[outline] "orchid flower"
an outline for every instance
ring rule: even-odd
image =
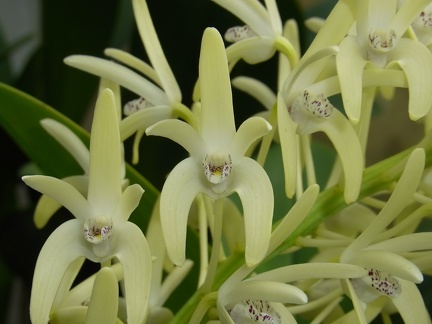
[[[271,184],[266,173],[257,162],[244,156],[247,149],[254,141],[269,132],[271,128],[264,119],[257,117],[250,118],[243,123],[236,133],[234,121],[232,98],[228,67],[223,41],[217,30],[209,28],[204,31],[199,67],[199,82],[202,106],[200,127],[198,131],[188,124],[178,120],[168,120],[162,121],[147,129],[147,135],[163,136],[174,140],[185,148],[191,156],[178,164],[168,176],[161,193],[161,221],[169,257],[176,265],[184,263],[187,219],[192,202],[200,191],[216,200],[226,197],[235,191],[240,197],[244,211],[246,238],[246,259],[248,264],[255,264],[261,260],[267,249],[271,229],[273,209],[273,193]]]
[[[231,67],[235,65],[241,58],[250,64],[254,64],[266,61],[272,57],[276,51],[280,51],[289,59],[291,67],[295,65],[298,60],[298,54],[292,43],[282,35],[282,23],[275,0],[265,0],[265,7],[257,0],[248,1],[230,0],[212,0],[216,3],[241,19],[247,25],[232,27],[225,34],[225,39],[230,42],[234,42],[227,50],[228,61]]]
[[[361,104],[363,71],[371,69],[402,69],[408,82],[409,94],[409,115],[412,120],[417,120],[426,115],[432,104],[432,93],[424,90],[424,85],[432,83],[432,54],[424,45],[417,41],[402,37],[413,21],[431,1],[425,0],[405,1],[397,11],[397,0],[390,0],[380,1],[368,0],[366,1],[355,1],[353,5],[355,14],[356,26],[356,33],[348,35],[340,44],[340,50],[336,58],[337,68],[345,111],[351,121],[357,123],[361,116]],[[393,80],[389,80],[389,86],[392,86]]]
[[[143,189],[138,184],[130,185],[122,192],[121,144],[118,119],[114,95],[111,90],[107,89],[101,92],[96,104],[91,134],[87,198],[82,195],[74,186],[57,178],[36,175],[23,177],[23,181],[32,188],[52,198],[68,209],[76,218],[63,223],[49,236],[39,255],[34,274],[30,308],[32,323],[48,323],[51,308],[59,286],[66,271],[76,260],[84,257],[91,261],[106,264],[115,257],[123,266],[128,322],[142,322],[146,316],[151,274],[151,254],[146,240],[140,229],[134,224],[127,221],[129,217],[138,204],[143,193]]]
[[[152,65],[148,64],[124,51],[116,49],[106,49],[105,54],[109,57],[114,59],[122,64],[109,60],[83,55],[74,55],[66,58],[65,63],[71,66],[106,79],[111,80],[135,93],[140,97],[124,105],[125,118],[120,121],[120,127],[121,139],[123,140],[136,133],[133,162],[138,163],[138,146],[145,129],[149,126],[161,120],[172,118],[181,117],[194,125],[194,120],[191,116],[190,110],[181,103],[182,97],[180,89],[164,54],[158,38],[145,0],[134,0],[133,5],[135,18],[141,38]],[[134,72],[133,69],[141,73]]]

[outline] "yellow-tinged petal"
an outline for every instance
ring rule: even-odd
[[[121,197],[122,165],[122,144],[120,140],[119,124],[114,96],[112,90],[106,89],[100,93],[96,103],[91,131],[90,146],[90,157],[89,180],[88,195],[87,199],[90,204],[97,209],[99,213],[104,213],[108,215],[113,212]]]
[[[428,250],[432,250],[432,232],[423,232],[421,233],[414,233],[395,237],[376,244],[371,245],[366,248],[368,250],[384,250],[390,252],[401,253],[415,251]]]
[[[83,223],[84,223],[87,218],[93,214],[93,210],[86,199],[82,195],[75,187],[68,183],[56,178],[47,176],[36,175],[32,176],[24,176],[22,179],[28,186],[52,198],[67,209],[78,219]]]
[[[171,102],[181,102],[182,98],[180,89],[178,85],[171,69],[166,59],[162,49],[156,32],[145,0],[134,0],[133,3],[134,10],[133,10],[138,29],[143,43],[152,65],[157,73],[165,91]]]
[[[231,82],[232,86],[244,92],[253,97],[261,103],[267,110],[271,110],[276,101],[276,96],[274,92],[267,85],[261,81],[250,77],[240,76],[235,78]]]
[[[408,280],[400,279],[401,288],[402,292],[400,296],[396,298],[391,299],[391,301],[396,307],[403,319],[405,323],[430,323],[431,319],[422,296],[419,291],[416,285]]]
[[[124,66],[108,60],[84,55],[74,55],[65,58],[64,62],[69,65],[92,74],[115,82],[144,98],[155,105],[169,105],[170,103],[165,93],[158,87],[137,73]]]
[[[361,113],[362,81],[363,71],[367,62],[362,55],[362,50],[359,46],[356,39],[353,37],[349,36],[342,40],[339,53],[336,56],[336,63],[339,79],[342,97],[345,111],[350,120],[355,123],[359,121]]]
[[[218,143],[219,147],[211,148],[220,150],[230,142],[235,133],[235,127],[230,79],[226,54],[224,44],[221,36],[217,30],[213,28],[207,28],[204,32],[202,41],[199,65],[199,81],[201,94],[202,114],[201,132],[202,136],[207,143]]]
[[[297,129],[298,125],[290,118],[286,105],[281,92],[279,91],[277,101],[277,110],[279,137],[280,139],[285,179],[285,191],[288,198],[291,198],[295,194],[297,177]]]
[[[349,279],[343,279],[341,282],[345,289],[348,295],[351,299],[356,313],[359,324],[367,324],[363,307],[362,302],[357,295]]]
[[[429,112],[432,105],[432,92],[427,90],[427,85],[432,83],[432,53],[422,44],[413,40],[403,38],[398,41],[398,45],[388,54],[388,60],[393,61],[392,65],[395,63],[400,66],[404,72],[408,81],[409,91],[409,103],[408,109],[411,120],[417,120],[423,117]]]
[[[126,222],[118,228],[118,233],[116,236],[117,241],[112,255],[119,259],[122,266],[124,277],[124,284],[128,323],[142,323],[146,317],[147,313],[150,290],[151,282],[152,258],[148,244],[140,228],[131,222]]]
[[[430,4],[430,0],[411,0],[409,1],[404,1],[396,14],[393,19],[389,27],[394,30],[397,36],[401,37],[405,32],[414,20],[427,5]]]
[[[116,211],[118,213],[119,219],[128,220],[128,219],[132,213],[138,206],[144,190],[139,184],[134,184],[127,187],[123,192]]]
[[[423,282],[423,275],[416,265],[399,255],[391,252],[374,250],[363,250],[357,252],[353,257],[349,259],[349,263],[361,266],[365,268],[383,271],[395,276],[401,278],[417,283]]]
[[[219,298],[222,302],[225,305],[238,303],[244,300],[264,300],[268,302],[275,301],[273,302],[291,303],[302,304],[306,303],[308,299],[305,293],[300,289],[292,285],[271,281],[260,281],[243,281],[234,286],[226,287],[223,291],[219,290]]]
[[[162,227],[167,248],[168,255],[172,262],[177,265],[182,265],[185,260],[186,235],[187,225],[187,221],[191,205],[196,196],[199,192],[203,192],[210,196],[214,197],[214,194],[200,181],[206,181],[204,176],[197,178],[197,166],[196,161],[192,158],[187,158],[178,164],[171,172],[165,183],[161,193],[161,207],[160,214]]]
[[[308,279],[329,278],[339,279],[346,278],[352,278],[361,277],[367,275],[367,271],[362,267],[349,264],[331,263],[327,263],[311,262],[313,263],[295,264],[278,268],[264,272],[250,278],[249,280],[271,280],[283,282],[291,282]]]
[[[123,141],[140,130],[144,130],[149,127],[160,121],[171,118],[174,118],[173,109],[169,106],[157,106],[153,107],[149,107],[132,114],[128,116],[120,121],[120,128],[121,140]]]
[[[40,121],[42,127],[64,147],[72,156],[77,162],[86,174],[88,172],[89,164],[89,151],[88,149],[75,133],[72,132],[69,128],[62,124],[52,119],[47,118]]]
[[[241,124],[236,133],[230,146],[230,151],[236,154],[244,155],[249,148],[256,140],[269,133],[272,128],[270,124],[264,119],[260,117],[250,117]]]
[[[113,270],[108,267],[103,267],[97,274],[95,279],[85,322],[87,324],[108,323],[116,323],[117,319],[118,306],[119,292],[117,278]]]
[[[34,216],[34,220],[35,226],[39,229],[43,228],[53,215],[58,210],[62,207],[62,204],[58,201],[46,195],[42,195],[39,200],[35,208]],[[63,181],[70,184],[80,192],[83,197],[87,197],[88,181],[88,176],[73,176],[60,179]]]
[[[274,55],[276,51],[275,42],[273,37],[251,37],[235,43],[227,47],[226,52],[227,57],[230,64],[234,63],[243,58],[248,64],[257,64],[268,60]]]
[[[308,122],[308,133],[310,134],[319,131],[323,131],[329,138],[335,147],[339,157],[341,160],[344,173],[344,179],[345,183],[344,188],[344,196],[346,203],[351,203],[356,201],[359,195],[363,171],[364,165],[363,155],[359,139],[352,126],[342,113],[335,109],[333,111],[333,116],[328,120],[317,123]]]
[[[254,265],[261,261],[266,255],[270,241],[274,202],[273,191],[271,183],[264,169],[255,161],[246,157],[242,157],[237,160],[231,177],[235,177],[235,188],[232,189],[236,191],[240,198],[244,212],[246,245],[245,254],[246,264],[250,266]]]
[[[55,297],[64,275],[71,263],[84,256],[89,259],[96,262],[96,258],[90,254],[83,236],[83,228],[81,223],[77,220],[73,219],[62,224],[50,235],[41,250],[36,264],[33,279],[30,303],[30,316],[33,323],[48,323],[50,311]]]
[[[190,125],[182,121],[178,120],[171,119],[161,121],[151,126],[146,129],[146,134],[150,136],[153,135],[158,136],[162,136],[171,139],[179,144],[188,151],[190,155],[200,163],[206,153],[207,145],[204,141],[200,134]]]

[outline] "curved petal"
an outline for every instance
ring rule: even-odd
[[[120,121],[120,128],[121,140],[123,141],[135,133],[139,130],[144,130],[149,127],[160,121],[171,118],[175,117],[171,106],[157,106],[144,109],[126,117]]]
[[[113,211],[121,196],[122,166],[121,162],[122,154],[122,150],[120,138],[119,124],[114,96],[112,90],[106,89],[100,93],[96,103],[91,131],[90,144],[90,159],[89,180],[88,195],[87,199],[91,205],[98,209],[98,212],[108,214]]]
[[[169,105],[170,103],[165,93],[151,82],[124,66],[108,60],[84,55],[74,55],[65,58],[64,62],[68,65],[79,69],[100,77],[111,80],[139,95],[155,105]]]
[[[360,299],[357,295],[352,284],[349,279],[345,279],[341,280],[342,285],[345,289],[347,294],[350,298],[353,304],[355,312],[356,312],[357,316],[357,320],[359,324],[366,324],[368,323],[366,319],[362,301]]]
[[[271,280],[283,282],[294,282],[300,280],[312,279],[331,278],[337,279],[362,277],[367,275],[367,271],[362,267],[349,264],[331,263],[325,263],[311,262],[313,263],[295,264],[278,268],[264,272],[250,278],[249,280]]]
[[[118,282],[114,271],[109,267],[102,267],[97,274],[94,283],[86,318],[85,323],[114,323],[117,318],[119,294]]]
[[[366,248],[368,250],[384,250],[390,252],[401,253],[415,251],[428,250],[432,250],[432,232],[423,232],[421,233],[414,233],[395,237],[376,244],[371,245]]]
[[[416,265],[397,254],[380,250],[363,250],[358,252],[347,261],[351,264],[355,264],[368,269],[377,269],[391,274],[397,277],[412,281],[412,282],[419,283],[423,281],[423,275]]]
[[[84,171],[86,173],[88,173],[89,167],[89,151],[88,149],[76,134],[72,132],[69,128],[53,119],[44,119],[40,121],[43,128],[63,146],[72,156],[78,163]]]
[[[229,62],[236,62],[241,59],[245,60],[249,64],[257,64],[266,61],[272,57],[276,53],[275,40],[271,37],[252,37],[240,41],[231,45],[227,47],[226,52],[227,57]]]
[[[132,213],[138,206],[143,193],[144,193],[144,189],[138,184],[134,184],[127,187],[122,194],[121,199],[117,208],[116,212],[119,218],[119,219],[126,220],[129,218]]]
[[[356,123],[359,121],[361,112],[362,82],[362,77],[364,68],[367,62],[362,55],[362,51],[354,37],[349,36],[342,40],[339,53],[336,56],[336,63],[339,79],[344,107],[346,113],[350,120]]]
[[[278,127],[281,146],[285,180],[285,191],[288,198],[290,198],[294,196],[296,188],[297,176],[297,129],[298,125],[292,120],[290,116],[281,92],[279,92],[278,95],[277,107]]]
[[[273,33],[277,35],[281,35],[282,33],[282,22],[277,5],[275,0],[265,0],[266,7],[268,12],[269,19],[273,30]]]
[[[402,317],[405,323],[430,323],[431,319],[422,296],[419,291],[416,285],[408,280],[400,279],[401,288],[402,292],[398,298],[392,298],[391,301],[397,309]]]
[[[177,265],[182,265],[185,260],[186,233],[187,227],[187,221],[191,205],[196,196],[200,192],[204,192],[209,193],[209,191],[201,181],[202,181],[197,172],[199,168],[193,158],[187,158],[178,164],[170,173],[165,183],[161,193],[161,206],[160,213],[162,228],[167,248],[168,255],[172,262]]]
[[[202,112],[201,135],[207,143],[219,143],[219,145],[227,145],[231,140],[235,133],[235,127],[230,78],[227,59],[224,44],[222,38],[219,33],[215,28],[207,28],[204,32],[199,63],[199,82],[201,94]]]
[[[145,0],[133,0],[133,4],[135,19],[141,38],[153,67],[157,73],[165,91],[171,102],[181,102],[182,97],[180,89],[169,65],[162,49],[156,32]]]
[[[123,268],[126,305],[128,323],[143,323],[146,316],[150,291],[151,281],[152,259],[150,250],[147,241],[140,228],[136,225],[130,222],[125,222],[122,226],[118,234],[115,249],[112,256],[118,258]]]
[[[244,300],[264,300],[268,302],[276,302],[289,303],[304,304],[308,301],[306,294],[300,289],[292,285],[271,281],[244,281],[230,287],[225,287],[224,291],[219,290],[221,302],[226,305],[238,303]]]
[[[306,130],[307,135],[319,131],[323,131],[329,138],[335,147],[339,157],[341,160],[344,173],[345,186],[344,187],[344,195],[346,203],[351,203],[356,201],[359,195],[364,165],[364,162],[362,150],[358,137],[353,127],[343,114],[336,109],[333,109],[333,116],[328,120],[323,120],[315,123],[309,122],[306,129],[300,131],[303,135]]]
[[[397,36],[401,37],[405,32],[413,21],[426,6],[430,4],[430,0],[412,0],[408,1],[404,1],[396,14],[393,19],[389,27],[394,30]]]
[[[28,186],[50,197],[55,200],[67,209],[78,219],[84,223],[87,218],[93,213],[92,209],[88,202],[75,187],[68,183],[56,178],[47,176],[35,175],[33,176],[24,176],[22,179]]]
[[[50,311],[57,292],[66,271],[70,265],[77,259],[84,256],[93,258],[85,245],[82,224],[77,220],[70,220],[59,226],[48,238],[41,250],[35,268],[32,286],[30,304],[30,316],[33,323],[48,323]]]
[[[403,38],[399,40],[397,45],[393,50],[389,52],[388,59],[395,62],[402,68],[406,75],[409,87],[409,111],[410,119],[415,121],[425,116],[429,111],[432,105],[432,92],[427,90],[427,84],[432,84],[432,53],[422,44],[413,40]]]
[[[181,145],[183,147],[188,151],[190,155],[196,159],[202,159],[206,152],[206,144],[200,134],[190,125],[182,121],[178,120],[171,119],[169,120],[164,120],[155,124],[151,126],[146,129],[146,134],[149,136],[153,135],[165,137],[170,139]]]
[[[34,220],[35,226],[39,229],[43,228],[50,219],[62,206],[62,204],[50,197],[46,195],[42,195],[39,200],[35,208],[34,216]],[[88,176],[72,176],[61,179],[63,181],[70,184],[74,187],[81,193],[83,197],[87,197],[88,181]]]
[[[244,212],[246,241],[245,259],[248,266],[254,265],[261,261],[266,255],[270,241],[274,202],[273,191],[271,183],[265,171],[256,161],[246,157],[241,157],[236,163],[232,172],[233,182],[233,188],[238,194],[241,200]]]
[[[240,76],[235,78],[231,80],[232,86],[246,93],[254,98],[262,104],[266,109],[270,111],[275,103],[277,99],[275,94],[266,84],[261,81],[250,77]]]
[[[267,11],[263,5],[259,1],[255,0],[238,1],[226,0],[212,0],[217,4],[225,9],[230,12],[252,28],[255,32],[261,36],[267,35],[268,36],[273,36],[273,30],[271,29],[271,25],[270,18]]]
[[[380,233],[395,219],[403,208],[408,204],[417,188],[424,169],[425,155],[423,149],[415,149],[409,157],[402,174],[388,201],[379,214],[372,222],[344,251],[340,258],[342,261],[346,258],[369,245],[376,237]]]
[[[231,144],[230,150],[233,155],[238,155],[243,156],[249,148],[256,140],[269,133],[272,128],[270,124],[264,119],[260,117],[250,117],[241,124],[236,133]]]
[[[109,57],[114,59],[140,72],[162,88],[162,85],[156,72],[153,67],[148,64],[140,59],[125,51],[118,49],[112,48],[108,48],[104,50],[104,54]]]

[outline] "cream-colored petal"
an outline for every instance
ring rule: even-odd
[[[271,236],[271,239],[269,247],[269,253],[271,253],[282,244],[284,240],[288,238],[297,227],[304,219],[306,217],[313,206],[319,193],[319,186],[315,184],[307,188],[294,205],[282,219],[280,223],[274,230]]]
[[[389,28],[391,23],[392,19],[396,14],[397,0],[382,0],[378,1],[370,0],[362,1],[363,3],[367,3],[368,17],[369,22],[368,26],[369,28],[368,33],[372,30],[376,31],[377,30],[381,30]],[[398,34],[396,35],[400,36],[403,34]]]
[[[276,102],[276,96],[274,92],[267,85],[261,81],[250,77],[240,76],[235,78],[231,80],[232,86],[246,93],[251,96],[262,104],[266,109],[270,111]]]
[[[78,219],[83,223],[87,218],[93,214],[93,210],[89,203],[75,187],[68,183],[56,178],[47,176],[36,175],[34,176],[24,176],[22,179],[28,186],[52,198],[67,209]]]
[[[30,303],[30,316],[33,323],[48,323],[50,311],[55,297],[64,275],[69,266],[77,259],[84,256],[94,260],[86,246],[83,236],[83,228],[81,223],[77,220],[70,220],[59,226],[49,237],[42,248],[36,264],[33,279]]]
[[[273,36],[273,31],[271,27],[270,17],[266,9],[259,1],[255,0],[238,1],[224,0],[212,0],[217,4],[225,9],[230,12],[251,27],[255,32],[261,36]]]
[[[114,323],[117,319],[119,291],[117,278],[114,271],[109,267],[102,267],[97,274],[95,279],[85,322],[86,324],[101,323]]]
[[[118,206],[116,212],[118,218],[123,220],[127,220],[133,212],[138,206],[143,193],[144,193],[144,189],[138,184],[134,184],[127,187],[123,192]]]
[[[400,37],[403,35],[410,25],[423,9],[429,4],[430,4],[430,0],[411,0],[409,1],[404,1],[398,11],[394,17],[391,22],[390,28],[395,30],[396,35]]]
[[[297,174],[297,129],[298,125],[292,120],[290,116],[281,92],[279,91],[277,101],[277,111],[279,136],[281,145],[283,163],[285,180],[285,191],[288,198],[290,198],[294,196],[296,188]]]
[[[121,196],[122,166],[121,160],[122,156],[122,150],[120,138],[119,125],[114,96],[111,90],[105,89],[100,93],[95,106],[90,141],[90,159],[89,180],[88,195],[87,199],[91,205],[97,208],[98,212],[108,214],[114,211],[116,205],[119,201]]]
[[[249,148],[254,142],[270,132],[272,128],[270,124],[264,119],[260,117],[250,117],[241,124],[237,131],[230,146],[230,150],[233,156],[238,155],[243,156]]]
[[[371,245],[366,248],[368,250],[384,250],[389,252],[400,253],[415,251],[428,250],[432,250],[432,232],[423,232],[421,233],[416,233],[399,236],[392,238],[382,242]]]
[[[423,45],[416,41],[404,38],[399,40],[398,45],[388,54],[388,60],[394,62],[402,68],[406,75],[409,88],[409,100],[408,109],[411,120],[417,120],[425,116],[429,111],[432,105],[432,92],[426,90],[428,84],[432,84],[432,53]]]
[[[89,151],[88,149],[75,133],[72,132],[69,128],[53,119],[44,119],[40,121],[43,128],[63,146],[72,156],[77,162],[86,174],[88,172],[89,164]]]
[[[341,261],[350,258],[360,250],[364,248],[372,242],[378,234],[384,230],[395,218],[399,213],[408,203],[412,198],[412,196],[416,190],[423,172],[425,160],[425,154],[423,149],[415,149],[411,154],[406,164],[403,172],[393,192],[385,206],[374,220],[356,239],[356,240],[347,247],[341,256]]]
[[[159,77],[153,67],[148,64],[140,59],[125,51],[118,49],[112,48],[108,48],[103,51],[105,55],[118,61],[140,72],[147,77],[152,81],[162,88],[162,85]]]
[[[46,195],[42,195],[39,200],[35,208],[34,215],[34,220],[35,226],[39,229],[43,228],[53,215],[62,207],[61,203],[50,197]],[[73,176],[60,179],[63,181],[70,184],[74,187],[85,197],[87,196],[88,182],[88,176]]]
[[[346,119],[342,113],[335,109],[333,111],[333,116],[329,119],[320,121],[315,123],[309,122],[307,126],[307,133],[310,134],[319,131],[323,131],[329,138],[335,147],[339,157],[341,160],[344,173],[344,179],[345,183],[344,188],[344,195],[346,203],[351,203],[356,201],[359,195],[363,171],[364,165],[363,155],[360,142],[350,122]]]
[[[139,130],[144,130],[149,127],[158,122],[163,120],[175,117],[173,110],[170,106],[157,106],[153,107],[149,107],[135,113],[126,117],[120,121],[120,128],[121,140],[124,141],[129,137],[134,134]]]
[[[199,81],[201,94],[202,114],[201,132],[202,136],[207,143],[213,143],[220,146],[215,149],[220,149],[230,142],[235,133],[235,128],[231,89],[230,78],[227,59],[224,44],[221,36],[217,30],[213,28],[207,28],[204,32],[202,41],[199,65]]]
[[[419,283],[423,281],[423,276],[417,266],[411,262],[397,254],[380,250],[363,250],[358,252],[346,262],[361,266],[368,269],[377,269],[391,274],[397,277],[406,279],[416,283]]]
[[[396,307],[403,319],[405,323],[430,323],[431,319],[422,296],[419,291],[416,285],[408,280],[400,279],[401,288],[402,292],[400,296],[396,298],[391,299],[391,301]]]
[[[348,36],[340,43],[340,50],[336,57],[336,63],[339,79],[342,97],[345,111],[350,120],[355,123],[359,121],[361,113],[362,81],[363,70],[367,62],[363,57],[362,50],[359,46],[355,38]]]
[[[367,275],[367,271],[362,267],[349,264],[331,263],[325,263],[311,262],[313,263],[295,264],[278,268],[264,272],[250,278],[249,280],[271,280],[283,282],[292,282],[300,280],[332,278],[336,279],[361,277]]]
[[[342,281],[341,279],[342,286],[345,288],[346,292],[351,299],[352,303],[353,303],[354,309],[357,315],[357,319],[359,324],[366,324],[368,323],[366,319],[362,301],[360,300],[355,291],[349,279],[343,279]]]
[[[94,57],[82,55],[75,55],[67,57],[64,61],[66,64],[97,76],[111,80],[139,95],[155,105],[169,105],[170,103],[168,98],[162,90],[151,82],[147,80],[137,73],[121,65],[111,61]]]
[[[251,37],[235,43],[227,47],[226,52],[227,57],[230,64],[235,63],[241,59],[245,60],[249,64],[256,64],[264,62],[270,59],[276,52],[275,41],[273,37]]]
[[[181,102],[182,98],[180,89],[178,85],[171,69],[166,59],[162,49],[156,32],[153,25],[152,19],[145,0],[133,0],[133,4],[135,19],[141,38],[153,67],[157,73],[165,91],[171,102]]]
[[[130,222],[123,223],[117,233],[117,241],[113,252],[113,256],[119,259],[123,269],[124,279],[124,284],[128,323],[142,323],[147,315],[147,309],[150,291],[151,281],[152,257],[145,237],[139,227]]]
[[[244,300],[264,300],[268,302],[270,301],[286,303],[291,303],[302,304],[307,302],[307,296],[303,291],[293,285],[285,284],[273,281],[244,281],[233,286],[221,288],[219,291],[219,299],[225,307],[226,305],[238,303]]]
[[[255,161],[247,157],[243,157],[238,160],[232,172],[234,191],[237,192],[241,200],[244,213],[246,241],[245,258],[248,265],[255,265],[263,259],[267,252],[270,240],[273,212],[274,201],[272,185],[264,169]]]
[[[177,265],[182,265],[185,260],[186,233],[187,227],[187,221],[191,205],[196,196],[200,192],[205,192],[211,195],[210,190],[203,185],[204,177],[196,173],[200,172],[199,167],[193,158],[187,158],[178,164],[170,173],[165,183],[161,193],[161,205],[160,214],[162,227],[167,248],[168,255],[173,263]]]
[[[264,0],[268,13],[269,18],[273,31],[275,35],[281,35],[282,33],[282,22],[277,5],[275,0]]]
[[[177,120],[171,119],[173,120],[165,120],[157,123],[151,126],[146,129],[146,134],[149,136],[153,135],[165,137],[170,139],[174,141],[182,146],[188,151],[190,155],[196,159],[203,159],[206,152],[207,146],[200,134],[191,126],[183,121]]]

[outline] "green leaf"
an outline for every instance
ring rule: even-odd
[[[40,101],[12,87],[0,83],[0,125],[9,135],[29,158],[36,163],[45,174],[59,178],[72,175],[82,174],[83,172],[79,166],[67,151],[42,128],[39,121],[45,118],[49,118],[54,119],[62,123],[72,130],[88,147],[89,143],[89,133],[62,114]],[[144,230],[147,226],[151,211],[155,201],[159,193],[151,183],[149,182],[132,167],[128,165],[126,167],[126,175],[130,182],[140,184],[145,190],[141,203],[132,215],[130,219]]]

